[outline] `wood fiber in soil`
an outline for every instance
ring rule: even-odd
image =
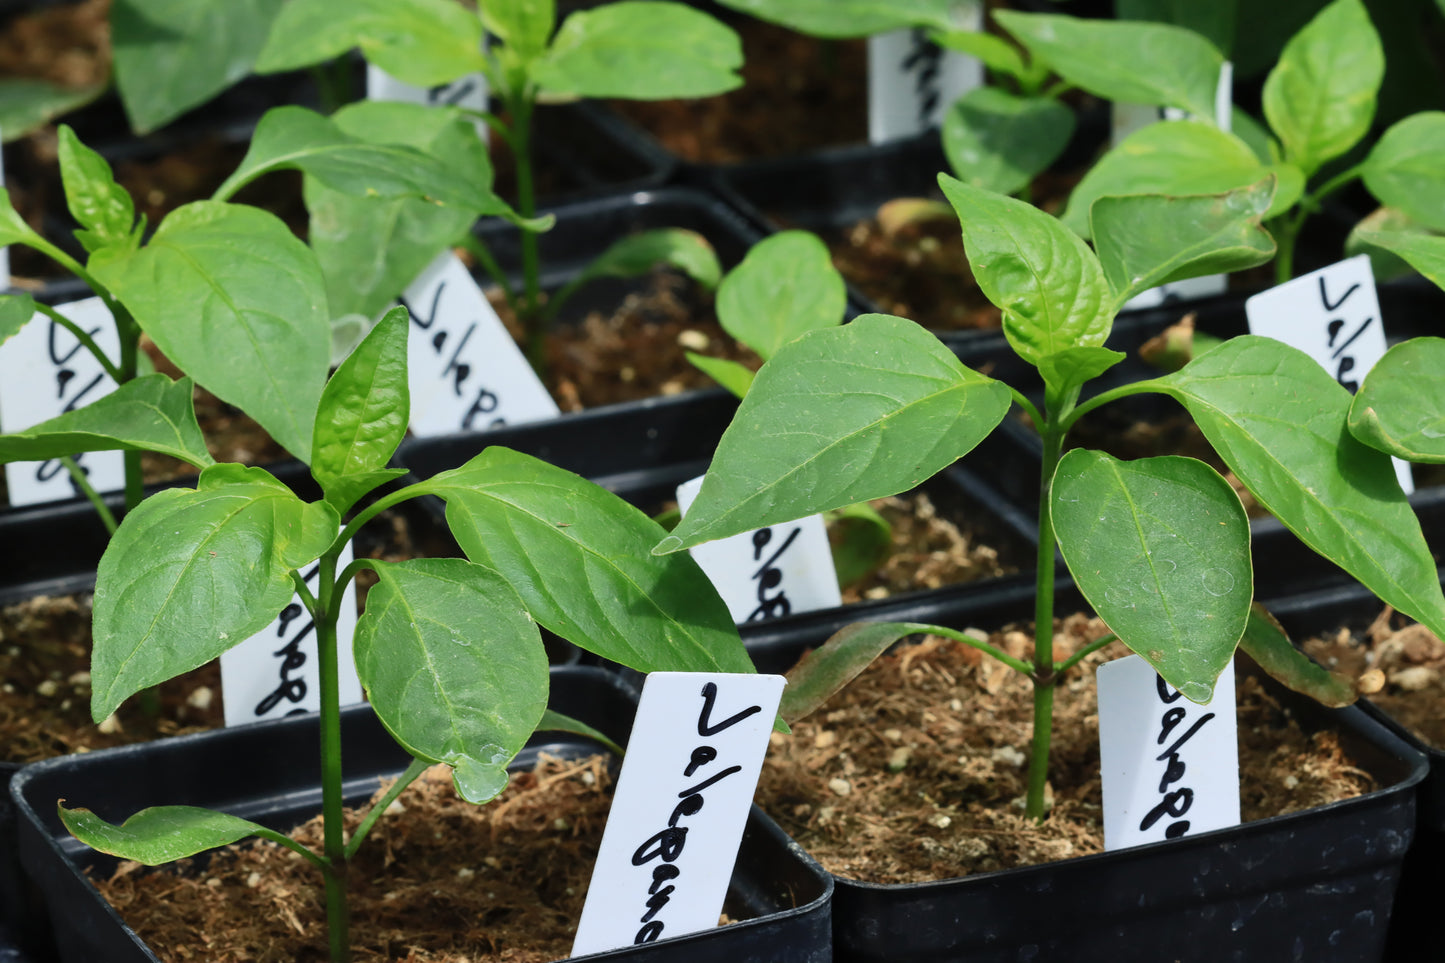
[[[691,100],[611,101],[612,108],[649,133],[673,154],[693,163],[718,164],[803,153],[825,147],[866,141],[867,135],[866,41],[860,40],[823,41],[752,18],[728,19],[744,43],[743,87],[719,96]]]
[[[801,845],[837,875],[882,883],[929,881],[1080,856],[1102,851],[1102,817],[1094,670],[1102,662],[1128,654],[1118,642],[1088,657],[1056,693],[1050,773],[1051,813],[1040,827],[1026,819],[1022,809],[1032,717],[1032,685],[1025,677],[957,642],[933,637],[887,654],[813,715],[795,724],[791,737],[774,734],[757,801]],[[1358,795],[1375,787],[1371,776],[1350,764],[1332,733],[1305,734],[1250,674],[1238,676],[1242,814],[1246,822]],[[1057,659],[1107,632],[1100,621],[1076,614],[1063,620],[1055,637]],[[1030,658],[1032,637],[1017,628],[993,634],[989,640],[1015,657]]]
[[[458,799],[446,767],[435,767],[404,792],[360,848],[349,875],[354,960],[418,963],[529,963],[562,959],[568,955],[611,800],[611,780],[604,756],[566,762],[545,756],[535,772],[515,775],[502,797],[482,807]],[[323,889],[316,868],[296,854],[273,843],[260,841],[226,848],[203,859],[184,860],[173,869],[150,871],[134,863],[123,863],[110,879],[98,883],[103,893],[162,960],[219,963],[317,963],[327,959]],[[320,817],[291,834],[314,848],[321,848]],[[360,822],[360,812],[347,810],[348,833]]]
[[[1317,636],[1303,642],[1302,649],[1324,665],[1356,681],[1356,687],[1369,699],[1432,748],[1445,749],[1445,645],[1429,630],[1386,606],[1363,633],[1342,629],[1331,636]]]

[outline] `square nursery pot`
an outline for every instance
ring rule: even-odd
[[[317,719],[312,715],[48,761],[24,769],[12,790],[24,821],[20,846],[28,871],[47,897],[64,963],[114,963],[157,959],[98,893],[85,872],[110,873],[118,861],[85,848],[66,833],[55,812],[57,798],[91,802],[102,817],[117,819],[150,804],[191,804],[226,810],[284,831],[320,811]],[[728,910],[739,922],[712,930],[588,957],[584,959],[737,963],[827,963],[830,959],[831,879],[754,806],[729,891]],[[635,709],[635,692],[618,677],[598,668],[553,669],[550,705],[625,741]],[[365,705],[343,711],[346,792],[350,803],[366,800],[382,780],[400,774],[410,760]],[[518,767],[534,762],[539,751],[576,757],[596,751],[596,744],[577,737],[540,734],[518,758]]]
[[[1386,710],[1362,698],[1360,708],[1429,759],[1429,773],[1419,787],[1415,838],[1407,854],[1391,921],[1388,959],[1402,962],[1426,958],[1422,948],[1437,944],[1439,899],[1445,883],[1445,750],[1431,745],[1390,716]],[[1362,633],[1380,613],[1383,604],[1364,587],[1353,583],[1264,602],[1267,608],[1279,619],[1294,640],[1329,634],[1342,628]]]
[[[1077,963],[1221,963],[1225,961],[1298,961],[1302,963],[1356,963],[1383,959],[1394,893],[1415,829],[1417,788],[1426,776],[1427,762],[1416,750],[1361,709],[1330,710],[1280,691],[1279,695],[1307,728],[1329,727],[1337,731],[1354,760],[1372,773],[1384,789],[1326,806],[1164,842],[1032,866],[917,884],[881,885],[836,877],[834,924],[835,958],[850,963],[1008,963],[1061,960]],[[1033,593],[1021,590],[992,602],[937,605],[891,616],[990,629],[1032,618]],[[778,636],[766,650],[751,650],[760,671],[786,671],[812,641]],[[1067,580],[1058,586],[1058,612],[1088,608]]]

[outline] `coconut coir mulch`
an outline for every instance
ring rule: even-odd
[[[884,883],[928,881],[1085,855],[1102,851],[1102,817],[1094,670],[1102,662],[1128,654],[1118,643],[1088,657],[1056,693],[1050,775],[1051,811],[1042,825],[1031,824],[1022,811],[1032,717],[1032,685],[1023,676],[959,643],[931,637],[885,656],[812,716],[794,725],[792,737],[775,736],[759,787],[758,802],[806,849],[837,875]],[[1238,678],[1242,813],[1246,822],[1358,795],[1375,787],[1371,776],[1352,765],[1332,733],[1306,734],[1251,675]],[[1056,638],[1056,659],[1105,634],[1103,623],[1076,614],[1063,620]],[[1016,657],[1030,657],[1032,637],[1016,629],[992,634],[990,641]]]
[[[483,807],[459,799],[446,767],[433,768],[400,796],[361,847],[349,873],[353,958],[358,962],[532,963],[568,957],[611,799],[611,781],[604,757],[565,761],[544,756],[535,772],[515,775],[501,798]],[[327,959],[324,896],[317,869],[298,855],[274,843],[260,841],[227,848],[205,859],[182,860],[173,871],[151,871],[128,861],[99,886],[105,895],[162,960],[216,963],[318,963]],[[322,831],[318,816],[291,835],[319,850]],[[363,813],[347,810],[348,833],[355,829]]]

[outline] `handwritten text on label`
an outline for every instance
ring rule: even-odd
[[[1226,668],[1216,684],[1214,696],[1208,706],[1198,706],[1168,686],[1142,657],[1132,656],[1100,665],[1097,676],[1106,851],[1237,825],[1239,820],[1238,761],[1233,664]]]
[[[655,672],[646,680],[571,955],[575,956],[615,949],[708,929],[717,924],[785,680],[775,675]]]
[[[868,38],[869,78],[869,141],[876,144],[917,135],[941,125],[944,114],[956,99],[983,84],[983,65],[977,58],[957,52],[944,50],[929,41],[924,30],[900,29]],[[982,3],[966,2],[966,11],[959,19],[959,29],[982,30]]]

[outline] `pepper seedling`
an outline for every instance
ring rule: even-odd
[[[77,839],[105,852],[154,866],[254,835],[285,845],[315,864],[325,884],[331,960],[348,960],[347,864],[381,813],[429,764],[447,764],[462,798],[482,804],[507,785],[507,766],[538,727],[576,729],[581,725],[547,711],[548,671],[539,624],[595,654],[639,670],[753,672],[727,609],[690,557],[660,558],[648,554],[664,530],[619,498],[577,476],[515,451],[493,446],[462,466],[375,499],[342,522],[359,500],[405,471],[385,467],[408,426],[407,311],[390,311],[331,376],[313,407],[311,468],[325,498],[306,503],[263,469],[220,463],[204,468],[194,489],[168,489],[153,495],[125,517],[100,562],[95,591],[91,713],[99,721],[141,689],[202,665],[267,625],[296,591],[315,621],[320,672],[324,842],[321,853],[246,819],[194,807],[165,806],[143,810],[116,827],[87,810],[60,806],[61,819]],[[365,568],[378,576],[354,634],[356,669],[378,718],[415,761],[369,812],[348,841],[344,831],[337,637],[338,606],[348,583]],[[440,497],[465,559],[356,560],[338,571],[339,555],[362,525],[388,508],[425,494]],[[315,563],[321,576],[313,594],[300,574]]]
[[[1274,179],[1218,195],[1104,197],[1090,208],[1095,251],[1057,220],[1030,205],[940,176],[940,186],[960,218],[966,254],[983,291],[1001,309],[1007,342],[1044,380],[1041,404],[1014,387],[966,368],[935,336],[904,318],[868,314],[838,329],[812,332],[783,347],[763,366],[725,434],[695,502],[679,527],[653,551],[665,553],[781,520],[910,489],[969,451],[1005,417],[1013,400],[1030,417],[1042,440],[1034,655],[1030,663],[947,627],[895,623],[850,625],[832,639],[811,680],[795,678],[782,715],[796,719],[890,644],[912,633],[934,632],[976,647],[1034,680],[1035,721],[1026,812],[1043,817],[1054,690],[1083,657],[1116,637],[1148,662],[1173,687],[1195,702],[1209,701],[1217,677],[1241,645],[1288,684],[1338,704],[1354,695],[1295,650],[1254,608],[1249,524],[1237,495],[1221,474],[1198,460],[1176,456],[1121,461],[1097,450],[1064,450],[1064,437],[1081,417],[1111,401],[1149,391],[1180,402],[1243,485],[1308,547],[1338,564],[1388,603],[1438,632],[1445,630],[1445,602],[1428,547],[1387,456],[1357,439],[1346,427],[1352,398],[1315,360],[1279,342],[1255,336],[1232,338],[1170,375],[1112,388],[1080,403],[1081,389],[1125,357],[1105,346],[1115,315],[1132,295],[1160,283],[1268,262],[1276,246],[1261,224],[1274,195]],[[1052,647],[1056,545],[1080,590],[1113,634],[1057,661]]]
[[[366,226],[385,219],[385,211],[365,202],[334,206],[318,244],[355,246],[359,237],[371,242],[372,275],[385,280],[353,309],[371,317],[433,257],[451,243],[465,245],[500,289],[526,331],[526,350],[535,368],[543,367],[546,326],[563,299],[543,300],[538,239],[532,149],[533,117],[538,104],[587,97],[646,99],[709,96],[740,86],[741,45],[735,33],[712,17],[685,4],[652,0],[623,0],[572,13],[558,27],[554,0],[485,0],[474,12],[451,0],[409,0],[405,3],[357,3],[350,0],[293,0],[280,13],[256,65],[260,73],[289,70],[325,61],[358,47],[373,65],[407,83],[428,88],[476,72],[484,75],[501,111],[474,112],[511,151],[516,161],[516,206],[525,225],[521,237],[522,282],[519,290],[480,240],[453,225],[429,223],[424,234],[390,228],[380,255]],[[601,273],[643,273],[661,262],[691,273],[697,263],[698,238],[690,232],[662,231],[628,237],[603,255]],[[338,253],[335,287],[353,283],[355,260]]]

